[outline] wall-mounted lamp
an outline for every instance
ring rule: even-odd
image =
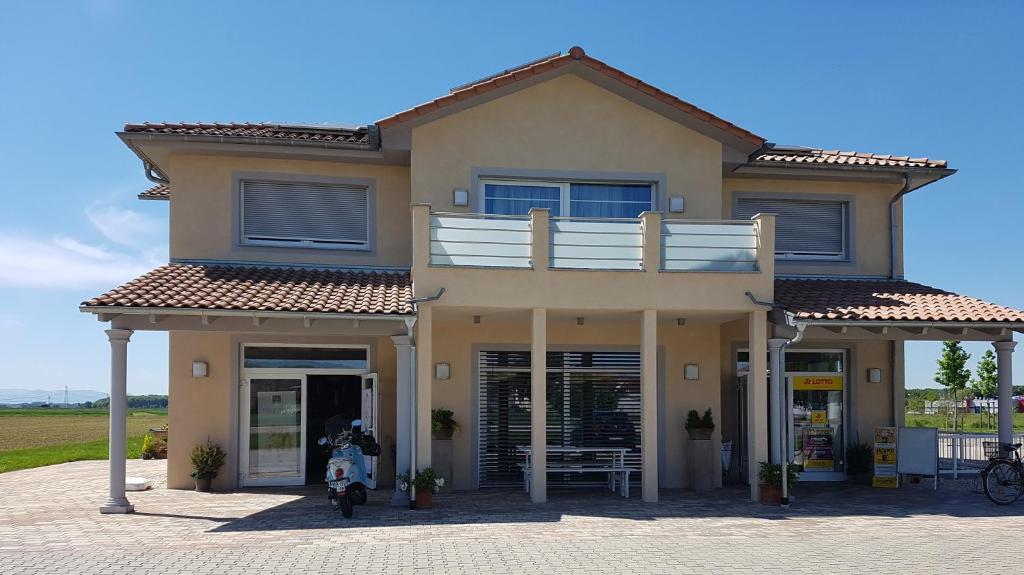
[[[584,317],[581,316],[576,318],[576,324],[580,326],[584,325],[585,322]]]
[[[445,362],[435,363],[435,378],[438,380],[445,381],[450,379],[450,364]]]
[[[686,324],[686,319],[684,318],[677,318],[677,325],[680,326],[685,326]]]
[[[669,211],[675,213],[681,213],[685,211],[685,200],[683,196],[670,196],[669,201]]]
[[[468,190],[461,188],[454,188],[453,191],[453,205],[457,207],[464,207],[469,205],[469,199]]]
[[[684,380],[693,381],[699,379],[699,369],[698,364],[694,363],[684,364],[684,369],[683,374]]]
[[[881,368],[869,368],[867,371],[867,376],[868,382],[873,383],[881,383]]]
[[[204,378],[208,376],[208,363],[204,361],[192,361],[192,378]]]
[[[480,324],[481,322],[481,316],[479,315],[473,315],[473,323],[476,324]]]

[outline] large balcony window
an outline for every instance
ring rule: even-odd
[[[648,183],[564,182],[494,180],[482,180],[483,209],[485,213],[516,216],[527,216],[531,208],[548,208],[552,217],[564,216],[586,218],[635,218],[645,211],[651,211],[654,207],[654,186]]]

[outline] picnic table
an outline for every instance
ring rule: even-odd
[[[580,473],[603,473],[607,475],[609,489],[628,499],[630,486],[630,473],[639,470],[625,465],[625,456],[630,448],[612,447],[593,447],[547,446],[546,453],[562,455],[564,457],[553,461],[548,458],[544,471],[549,474]],[[526,493],[530,492],[531,476],[533,472],[532,448],[528,446],[520,446],[516,449],[526,457],[523,464],[524,486]]]

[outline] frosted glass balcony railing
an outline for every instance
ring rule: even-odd
[[[430,264],[441,266],[530,268],[532,238],[530,216],[514,217],[472,214],[431,214],[430,219]]]
[[[757,272],[770,263],[759,247],[772,245],[773,227],[757,218],[751,221],[662,220],[660,213],[646,213],[637,219],[597,219],[551,218],[546,210],[535,210],[528,216],[506,216],[475,214],[432,213],[426,205],[414,210],[414,225],[417,235],[429,229],[429,252],[422,255],[431,267],[448,267],[677,272]]]
[[[663,220],[661,226],[661,269],[665,271],[697,271],[752,272],[757,270],[757,230],[752,221],[719,221]]]
[[[558,269],[643,270],[643,229],[640,219],[624,220],[596,220],[586,219],[552,218],[549,225],[550,248],[549,267]]]

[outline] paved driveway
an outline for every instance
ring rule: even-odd
[[[0,573],[296,573],[510,573],[717,573],[721,572],[792,573],[1019,573],[1024,535],[1024,504],[998,509],[981,495],[963,491],[940,491],[938,496],[920,487],[883,491],[845,486],[801,486],[797,502],[787,511],[766,508],[744,501],[740,490],[724,490],[709,499],[682,492],[665,492],[661,503],[650,505],[599,494],[555,494],[547,506],[532,506],[521,492],[464,493],[441,497],[437,510],[415,512],[387,507],[387,493],[376,493],[351,521],[330,510],[319,489],[277,489],[208,494],[162,489],[130,495],[138,513],[124,516],[101,516],[97,510],[104,497],[105,462],[79,462],[0,475]],[[128,474],[163,478],[163,462],[130,461]]]

